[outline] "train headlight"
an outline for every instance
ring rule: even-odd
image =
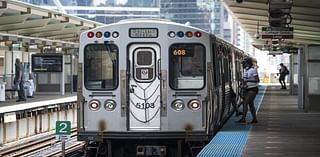
[[[168,34],[169,37],[174,38],[176,35],[174,31],[170,31]]]
[[[184,102],[181,100],[180,99],[173,101],[173,103],[171,105],[172,108],[177,111],[182,111],[185,107]]]
[[[99,110],[99,109],[101,105],[100,106],[100,101],[96,100],[92,100],[89,102],[89,106],[90,110],[95,111]]]
[[[193,100],[191,100],[188,104],[188,106],[190,109],[195,111],[200,109],[201,108],[200,101],[195,99]]]
[[[115,38],[119,37],[119,32],[113,32],[112,35],[113,38]]]
[[[111,111],[115,109],[116,107],[116,102],[113,100],[109,100],[111,99],[107,100],[106,100],[104,104],[104,106],[107,111]]]

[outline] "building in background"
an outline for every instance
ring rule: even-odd
[[[21,1],[41,6],[48,9],[61,10],[56,4],[57,2],[61,3],[63,9],[69,14],[85,18],[91,20],[107,24],[117,22],[124,19],[135,18],[159,18],[160,8],[159,10],[160,3],[159,5],[160,0],[19,0]]]
[[[130,7],[130,6],[133,7],[159,7],[159,4],[160,0],[127,0],[127,1],[126,5]]]
[[[66,13],[107,24],[117,22],[124,19],[135,18],[164,18],[179,23],[186,24],[202,29],[228,41],[249,53],[252,54],[254,53],[250,38],[240,27],[225,8],[220,0],[146,0],[20,0],[22,1],[42,6],[46,8],[59,10],[56,4],[60,1],[62,8]]]
[[[161,0],[160,9],[160,17],[162,18],[169,19],[175,22],[184,24],[188,24],[195,27],[202,29],[208,32],[212,32],[211,25],[210,26],[211,21],[211,17],[210,1],[200,0]]]
[[[197,27],[213,34],[229,42],[258,59],[260,76],[268,77],[268,82],[273,82],[275,76],[274,76],[277,71],[279,62],[289,63],[289,59],[288,55],[276,56],[267,55],[269,52],[257,50],[251,45],[252,40],[249,35],[245,32],[243,30],[236,20],[229,14],[220,0],[19,0],[36,5],[39,5],[45,8],[58,10],[56,3],[60,1],[62,8],[66,13],[107,24],[117,22],[124,19],[135,18],[164,18],[172,21]],[[267,69],[266,67],[272,67]]]
[[[107,24],[117,22],[124,19],[135,18],[164,18],[179,23],[186,24],[202,29],[228,41],[249,53],[254,55],[254,49],[251,45],[251,40],[248,34],[247,34],[241,29],[239,24],[233,19],[225,8],[220,0],[146,0],[20,0],[23,1],[51,9],[60,10],[56,5],[58,1],[62,5],[60,9],[63,9],[66,13]]]

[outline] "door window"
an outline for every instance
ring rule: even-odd
[[[155,62],[155,52],[153,49],[149,48],[138,48],[140,49],[136,49],[133,54],[134,56],[134,72],[135,80],[139,82],[151,82],[155,77],[155,67],[156,69]]]

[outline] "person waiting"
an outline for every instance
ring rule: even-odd
[[[16,58],[15,63],[15,72],[14,87],[16,91],[17,89],[18,93],[18,100],[16,100],[16,102],[25,101],[26,101],[24,90],[24,67],[19,58]]]

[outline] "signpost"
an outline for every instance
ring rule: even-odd
[[[264,39],[293,39],[293,29],[294,31],[293,27],[262,27],[262,31],[261,38]]]
[[[69,121],[56,121],[56,138],[57,138],[62,141],[62,157],[66,156],[65,155],[65,140],[69,139],[71,134],[71,122]]]

